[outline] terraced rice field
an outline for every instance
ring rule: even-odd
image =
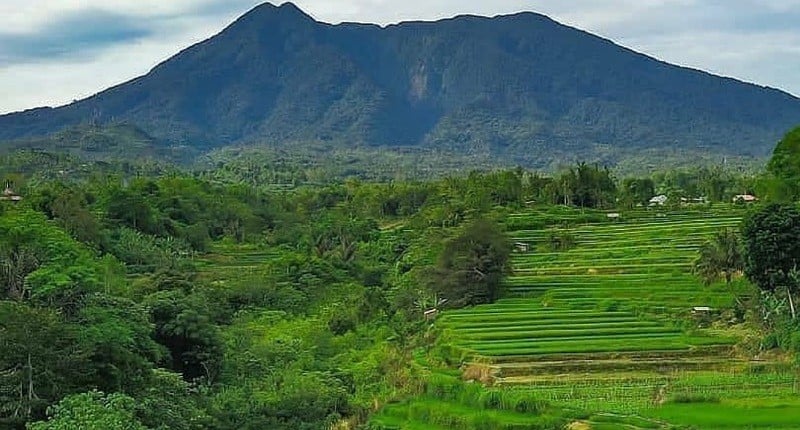
[[[731,294],[724,287],[706,288],[691,273],[691,265],[699,246],[721,228],[737,226],[741,221],[741,213],[727,211],[723,214],[637,214],[633,221],[588,223],[571,227],[554,227],[536,230],[519,230],[511,232],[514,242],[529,244],[529,252],[513,254],[514,275],[507,281],[508,297],[495,304],[447,313],[440,322],[441,327],[451,329],[458,345],[487,361],[501,362],[518,362],[526,359],[549,360],[628,356],[632,357],[665,352],[678,357],[696,355],[703,351],[717,354],[737,339],[701,330],[687,331],[673,321],[675,315],[686,314],[695,306],[725,307],[732,303]],[[551,250],[549,243],[551,237],[566,237],[575,243],[565,251]],[[498,376],[502,378],[502,364],[498,364]]]
[[[800,385],[797,374],[780,366],[756,364],[734,357],[732,346],[737,342],[736,336],[700,328],[690,322],[693,306],[708,306],[719,310],[731,307],[734,298],[724,285],[703,286],[690,270],[700,245],[722,228],[739,226],[744,212],[731,206],[719,209],[688,213],[636,212],[614,222],[597,213],[574,213],[540,229],[545,222],[538,213],[512,215],[509,224],[518,228],[510,233],[515,242],[529,244],[529,251],[512,255],[514,273],[507,282],[507,297],[494,304],[448,312],[437,322],[455,349],[468,359],[467,372],[478,370],[490,384],[534,391],[542,398],[589,411],[627,413],[642,411],[681,396],[723,397],[727,399],[768,397],[772,393],[796,398]],[[572,246],[556,251],[549,245],[554,238],[567,238]]]
[[[222,282],[233,279],[240,279],[247,276],[257,277],[269,268],[268,263],[278,255],[278,251],[266,250],[255,245],[237,244],[216,244],[209,254],[205,255],[203,259],[196,262],[200,270],[200,275],[210,281]]]

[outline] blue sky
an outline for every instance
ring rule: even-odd
[[[414,0],[296,0],[296,4],[319,20],[334,23],[352,21],[386,24],[413,19],[439,19],[465,13],[492,15],[529,11],[543,13],[561,22],[611,39],[618,43],[666,61],[785,90],[800,96],[800,0]],[[152,67],[190,45],[216,34],[236,18],[261,2],[255,0],[3,0],[0,4],[0,113],[41,106],[56,106],[89,96],[108,87],[148,72]]]

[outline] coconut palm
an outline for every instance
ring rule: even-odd
[[[730,287],[732,280],[734,274],[743,270],[744,264],[744,260],[739,235],[734,229],[725,229],[720,231],[710,240],[703,244],[699,250],[699,254],[694,263],[694,272],[701,277],[706,285],[709,285],[721,278],[725,279],[726,285]]]

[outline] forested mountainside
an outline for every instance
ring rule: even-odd
[[[765,157],[783,132],[800,121],[800,99],[783,92],[664,63],[532,12],[491,18],[464,16],[436,22],[408,22],[385,27],[361,24],[332,25],[316,21],[290,3],[279,6],[264,4],[247,13],[215,37],[189,48],[154,68],[149,74],[64,107],[36,109],[0,117],[0,141],[46,135],[79,124],[131,123],[163,146],[184,145],[200,151],[235,144],[259,143],[290,148],[312,142],[338,147],[415,147],[494,156],[515,164],[539,167],[564,159],[598,160],[611,163],[639,151],[690,151],[730,155]]]

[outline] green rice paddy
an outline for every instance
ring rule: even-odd
[[[443,313],[437,322],[454,360],[462,360],[462,369],[484,369],[490,376],[484,383],[590,414],[578,428],[671,428],[745,428],[800,429],[800,379],[791,366],[775,363],[755,363],[736,354],[733,346],[740,340],[735,334],[702,328],[691,318],[692,307],[705,306],[720,311],[731,308],[734,297],[725,285],[704,286],[690,271],[699,246],[722,228],[738,227],[745,212],[734,206],[678,212],[638,211],[622,215],[622,220],[611,220],[604,213],[562,209],[511,215],[507,222],[513,242],[528,245],[528,251],[512,255],[514,274],[506,281],[507,297],[493,304]],[[554,249],[553,238],[568,238],[566,249]],[[741,295],[749,291],[745,281],[734,283]],[[547,428],[514,426],[508,428]],[[771,403],[765,399],[783,399]]]

